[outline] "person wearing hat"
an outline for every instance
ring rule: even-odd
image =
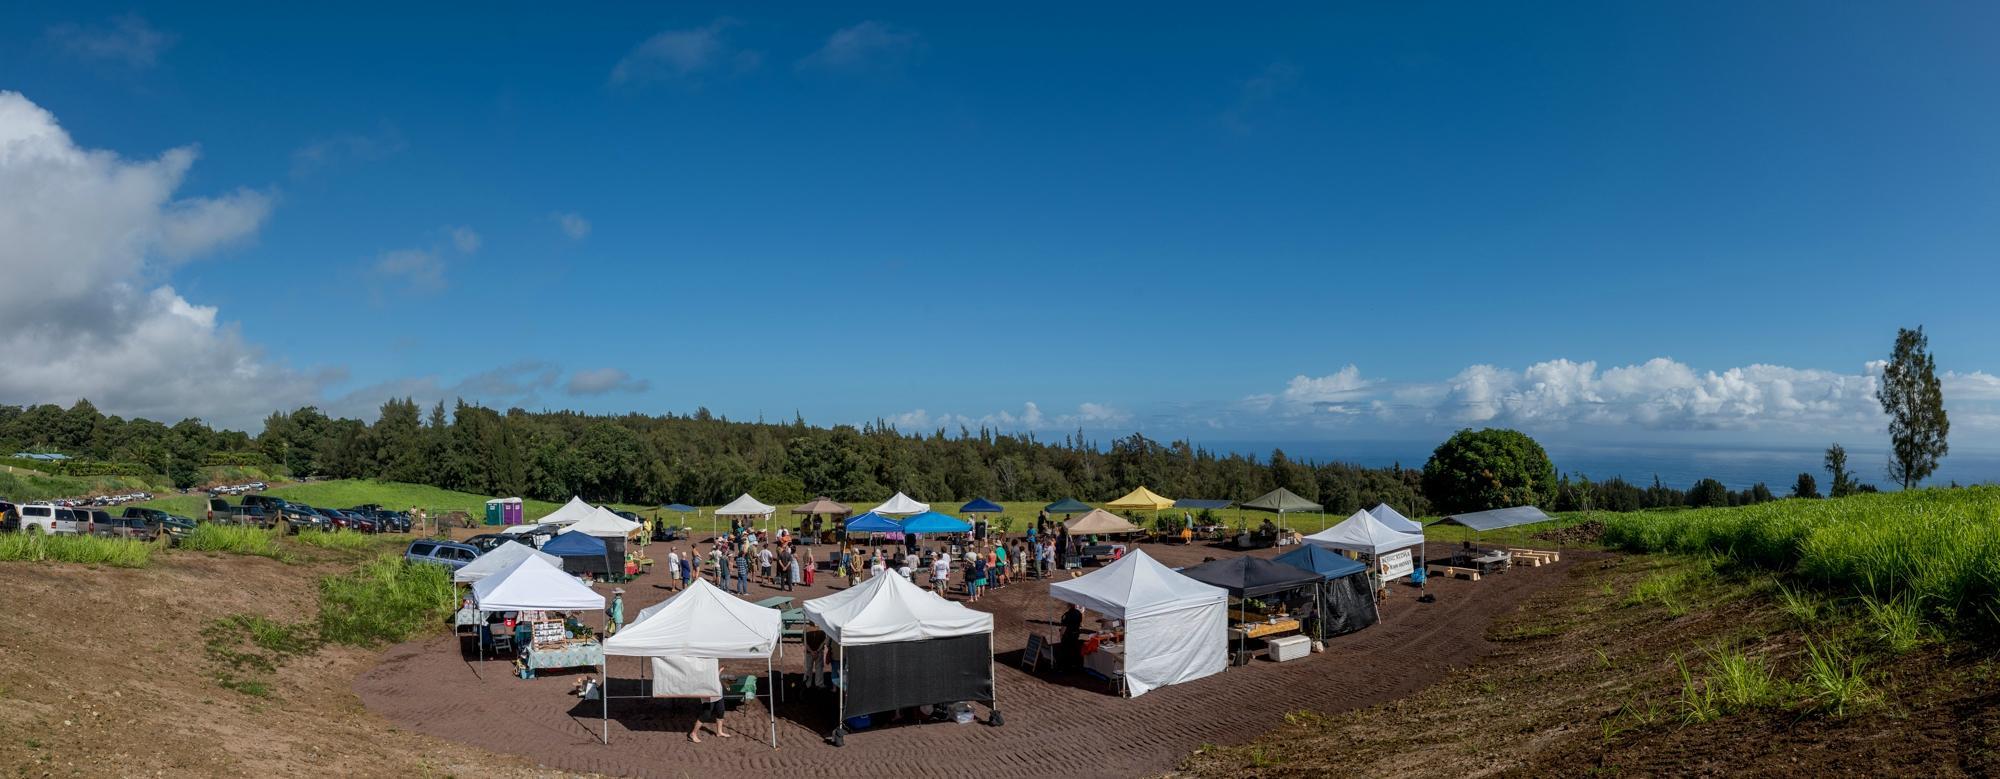
[[[614,588],[612,592],[613,598],[607,610],[610,624],[609,634],[615,634],[622,625],[624,609],[623,596],[624,592],[623,588]]]

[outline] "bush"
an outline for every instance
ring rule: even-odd
[[[153,545],[133,540],[81,535],[50,535],[19,533],[0,535],[0,560],[32,562],[46,561],[79,563],[131,568],[144,567],[149,563]]]
[[[427,628],[438,627],[455,608],[455,593],[449,569],[434,564],[411,564],[396,556],[384,556],[368,563],[353,573],[326,577],[320,583],[321,604],[319,634],[325,641],[364,647],[403,641]]]
[[[1541,503],[1554,499],[1557,489],[1556,470],[1543,447],[1527,435],[1513,430],[1488,428],[1480,431],[1461,430],[1436,449],[1424,468],[1422,478],[1424,495],[1440,513],[1448,514]]]
[[[284,531],[274,528],[269,530],[248,526],[224,525],[204,522],[199,524],[181,540],[181,548],[193,551],[220,552],[234,554],[262,556],[274,559],[285,559],[284,550],[277,544]]]

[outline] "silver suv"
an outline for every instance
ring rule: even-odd
[[[63,534],[91,534],[94,529],[89,514],[48,503],[33,503],[20,506],[22,532],[32,534],[43,533],[52,535]]]

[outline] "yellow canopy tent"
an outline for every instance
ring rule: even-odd
[[[1125,496],[1107,504],[1107,508],[1115,510],[1132,510],[1155,511],[1165,510],[1174,506],[1175,500],[1161,496],[1142,485]]]

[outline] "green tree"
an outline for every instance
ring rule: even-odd
[[[1889,415],[1892,452],[1887,471],[1889,477],[1908,490],[1936,471],[1940,459],[1948,453],[1949,422],[1933,357],[1928,351],[1928,340],[1921,326],[1914,330],[1900,328],[1889,361],[1884,365],[1882,379],[1877,391],[1877,397],[1885,414]]]
[[[1812,499],[1818,499],[1822,497],[1818,490],[1816,481],[1811,473],[1803,472],[1798,475],[1792,493],[1792,497]]]
[[[1730,492],[1721,482],[1712,478],[1704,478],[1697,482],[1687,493],[1687,505],[1694,507],[1719,507],[1731,505]]]
[[[1477,431],[1461,430],[1437,448],[1425,466],[1422,479],[1423,491],[1435,510],[1445,513],[1456,513],[1554,501],[1557,482],[1555,467],[1540,444],[1519,431],[1489,428]]]
[[[1860,491],[1853,472],[1847,468],[1847,455],[1843,446],[1835,442],[1826,450],[1823,460],[1824,468],[1830,473],[1829,497],[1840,498]]]

